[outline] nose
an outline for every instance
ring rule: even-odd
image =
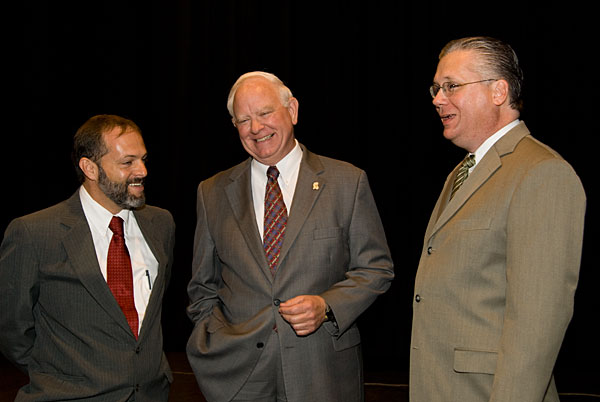
[[[144,160],[139,160],[137,164],[136,162],[134,173],[134,175],[137,177],[145,177],[147,176],[147,172],[146,163]]]
[[[264,125],[257,119],[252,119],[251,122],[251,129],[252,133],[257,133],[264,128]]]
[[[433,105],[437,107],[438,107],[446,103],[447,99],[443,93],[443,91],[444,90],[440,89],[432,100]]]

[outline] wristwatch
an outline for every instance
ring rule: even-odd
[[[335,322],[335,317],[329,305],[326,305],[325,317],[325,321]]]

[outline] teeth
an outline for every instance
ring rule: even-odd
[[[271,134],[267,136],[256,140],[256,142],[263,142],[271,138],[274,134],[273,132],[272,134]]]

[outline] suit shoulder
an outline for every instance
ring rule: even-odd
[[[172,224],[174,224],[174,219],[170,211],[166,209],[159,207],[145,204],[141,209],[136,210],[136,214],[138,214],[152,220],[158,220]]]
[[[306,158],[313,159],[317,159],[322,165],[326,172],[333,172],[337,175],[344,175],[359,176],[365,173],[364,170],[352,164],[352,163],[336,159],[329,157],[312,153]]]
[[[225,170],[221,171],[206,179],[200,182],[199,187],[206,188],[224,187],[239,176],[250,168],[251,159],[246,159],[246,160],[232,167]]]
[[[578,192],[583,191],[583,186],[581,180],[572,166],[556,151],[549,146],[543,143],[532,136],[528,135],[522,139],[515,149],[513,153],[508,156],[506,163],[511,166],[512,174],[515,177],[521,177],[521,180],[527,180],[528,178],[543,177],[545,182],[572,183]]]
[[[144,211],[149,214],[153,215],[166,216],[172,216],[171,212],[169,210],[156,206],[146,204],[138,211]]]
[[[512,157],[521,160],[521,163],[525,162],[529,168],[547,166],[554,166],[575,172],[572,166],[554,149],[530,135],[528,135],[522,139],[515,149],[513,153]]]
[[[546,144],[531,135],[527,135],[529,136],[524,137],[520,143],[516,146],[515,152],[527,152],[527,154],[532,156],[536,160],[553,159],[557,159],[564,160],[560,154],[555,150]]]
[[[64,216],[72,215],[72,209],[77,207],[69,204],[66,200],[55,205],[15,218],[7,226],[4,233],[5,239],[14,236],[21,238],[24,236],[31,239],[31,241],[40,241],[44,239],[51,239],[55,238],[57,228],[61,227],[60,223]],[[48,236],[49,233],[54,233],[54,236]]]
[[[62,202],[40,210],[16,218],[12,221],[18,221],[23,222],[27,224],[49,222],[54,222],[70,210],[71,208],[66,201],[62,201]]]

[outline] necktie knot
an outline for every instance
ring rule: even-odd
[[[450,198],[451,200],[456,192],[467,178],[469,174],[469,169],[475,165],[475,155],[469,153],[462,162],[458,170],[451,192]]]
[[[475,156],[474,154],[470,154],[466,156],[462,163],[462,166],[467,168],[468,169],[469,169],[475,165]]]
[[[109,224],[109,228],[113,233],[114,234],[123,237],[124,232],[123,229],[123,219],[117,216],[113,216]]]
[[[270,166],[267,171],[267,175],[269,179],[271,179],[275,181],[277,181],[279,174],[279,172],[276,166]]]

